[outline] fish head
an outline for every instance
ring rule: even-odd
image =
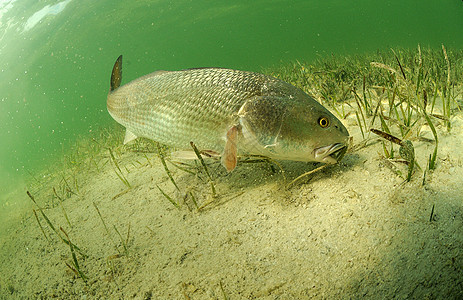
[[[346,152],[349,133],[340,120],[314,99],[302,92],[294,96],[258,96],[248,100],[241,108],[239,115],[245,151],[270,157],[275,159],[299,161],[313,161],[327,163],[335,163],[341,159]]]

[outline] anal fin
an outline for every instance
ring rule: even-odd
[[[135,134],[130,131],[126,129],[126,133],[125,135],[124,142],[122,143],[126,144],[136,139],[137,138],[139,137],[135,135]]]

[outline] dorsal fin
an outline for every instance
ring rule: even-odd
[[[113,67],[110,84],[110,91],[112,91],[116,89],[120,86],[122,78],[122,55],[120,55],[117,59]]]

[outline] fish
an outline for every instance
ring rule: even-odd
[[[114,120],[126,128],[125,144],[139,137],[147,138],[179,150],[191,150],[191,142],[209,156],[219,156],[222,164],[229,173],[237,166],[238,156],[245,155],[265,156],[271,159],[335,164],[346,153],[349,134],[345,126],[327,109],[299,88],[274,77],[254,72],[244,71],[222,68],[197,68],[174,71],[159,70],[122,85],[122,55],[117,58],[111,74],[110,89],[107,98],[107,110]]]

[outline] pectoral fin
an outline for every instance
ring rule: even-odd
[[[239,129],[239,126],[232,126],[228,131],[226,135],[226,143],[224,151],[222,155],[221,160],[222,165],[226,168],[228,172],[230,172],[234,170],[237,164],[237,141]]]
[[[133,140],[136,140],[134,139],[138,138],[135,134],[128,130],[126,130],[126,132],[124,140],[124,144],[126,144]]]
[[[114,64],[111,76],[110,87],[110,91],[112,91],[116,89],[120,86],[122,78],[122,55],[120,55]]]

